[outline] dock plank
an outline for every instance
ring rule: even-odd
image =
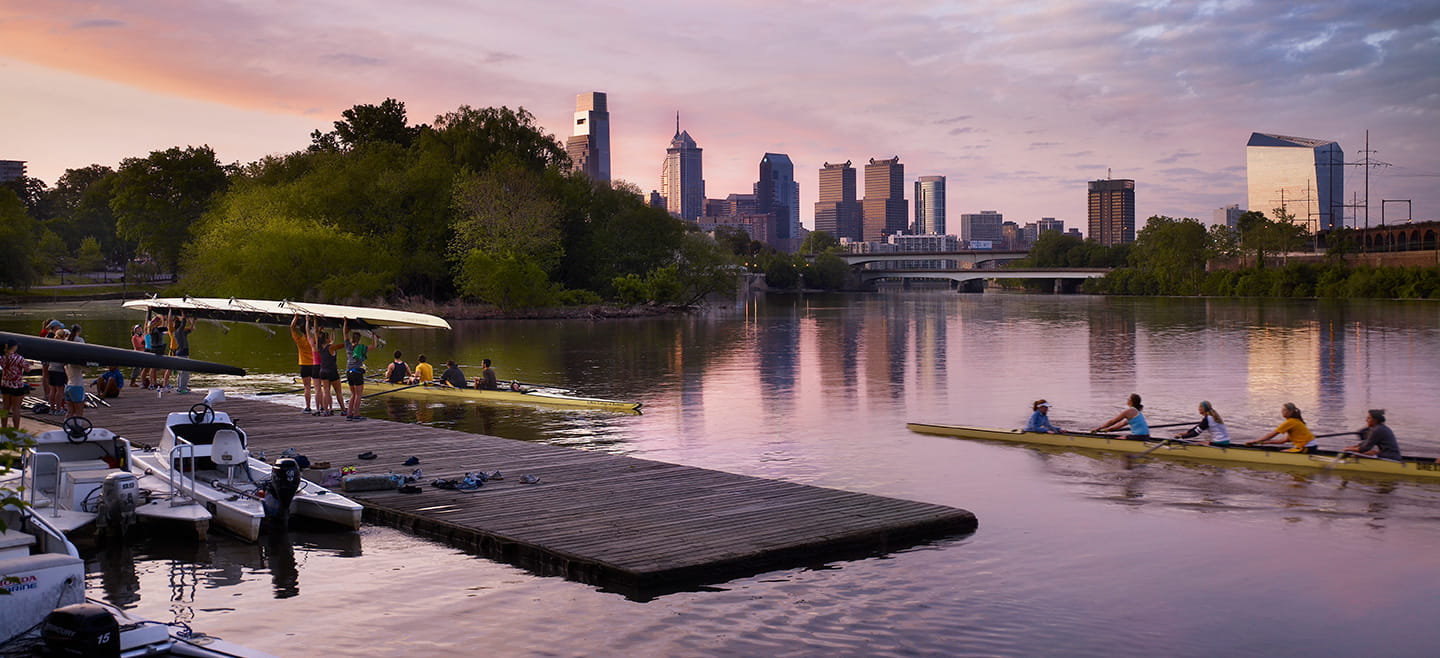
[[[563,576],[640,598],[774,569],[888,551],[929,540],[973,532],[977,524],[974,514],[956,508],[773,480],[593,451],[521,441],[374,418],[359,422],[302,414],[295,408],[262,399],[231,399],[220,404],[248,434],[251,450],[263,450],[272,458],[291,447],[315,461],[355,465],[361,473],[411,472],[401,462],[416,455],[425,474],[422,494],[377,491],[346,494],[366,506],[366,519],[433,537],[545,574]],[[138,393],[129,389],[110,407],[87,410],[90,420],[139,444],[158,444],[166,413],[186,410],[201,397]],[[430,479],[498,469],[506,476],[470,493],[432,488]],[[369,450],[380,456],[374,461],[357,461],[356,454]],[[520,484],[520,474],[538,474],[539,484]],[[312,469],[305,476],[318,481],[322,472]]]

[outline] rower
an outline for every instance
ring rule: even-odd
[[[1023,431],[1029,432],[1058,433],[1062,432],[1059,428],[1052,424],[1048,417],[1048,412],[1051,406],[1045,399],[1040,399],[1035,401],[1032,405],[1033,412]]]
[[[468,383],[464,374],[453,359],[446,362],[446,370],[442,373],[441,380],[443,383],[456,388],[468,388]]]
[[[1127,400],[1127,408],[1105,423],[1094,429],[1092,433],[1115,431],[1128,427],[1129,433],[1125,438],[1130,439],[1148,439],[1150,435],[1149,425],[1142,412],[1143,406],[1140,395],[1132,393]]]
[[[498,380],[494,370],[491,366],[491,361],[488,357],[482,360],[482,375],[475,380],[475,388],[482,390],[498,390]]]
[[[402,358],[402,352],[397,349],[394,353],[392,362],[387,367],[385,378],[388,383],[395,384],[400,384],[406,381],[410,374],[410,369],[408,365]]]
[[[1298,408],[1293,402],[1287,402],[1282,407],[1281,415],[1286,419],[1277,428],[1261,438],[1245,443],[1250,446],[1274,443],[1292,442],[1293,447],[1287,449],[1283,452],[1312,452],[1317,446],[1316,438],[1306,425]]]
[[[1227,428],[1220,415],[1209,401],[1200,401],[1198,410],[1202,417],[1198,424],[1184,432],[1175,434],[1173,438],[1182,439],[1188,439],[1193,438],[1206,431],[1211,432],[1212,438],[1209,442],[1210,445],[1221,446],[1230,446],[1230,439]]]
[[[1403,458],[1393,431],[1385,423],[1386,418],[1384,409],[1370,409],[1367,414],[1365,421],[1367,427],[1356,432],[1360,438],[1360,442],[1344,449],[1345,451],[1372,456],[1376,456],[1382,459],[1399,461]]]

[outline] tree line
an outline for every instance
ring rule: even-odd
[[[402,101],[388,99],[377,105],[357,105],[343,112],[330,131],[314,130],[305,149],[244,164],[222,165],[208,146],[175,147],[122,161],[115,170],[100,164],[66,171],[52,189],[36,179],[22,179],[0,191],[0,238],[14,255],[0,272],[0,285],[25,288],[66,258],[85,270],[124,264],[143,254],[181,277],[175,293],[336,301],[415,296],[439,301],[468,297],[509,309],[604,301],[687,303],[733,288],[738,254],[661,209],[650,207],[633,185],[596,182],[571,170],[562,144],[538,127],[526,109],[461,107],[436,117],[432,124],[410,124]]]

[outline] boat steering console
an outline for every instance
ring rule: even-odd
[[[214,422],[215,418],[215,413],[212,407],[206,402],[200,402],[192,406],[188,412],[188,419],[194,424],[199,425]]]
[[[93,428],[93,424],[90,420],[83,417],[76,416],[68,418],[63,421],[62,426],[68,440],[72,443],[78,444],[86,442]]]

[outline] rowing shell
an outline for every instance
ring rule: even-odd
[[[1148,454],[1229,462],[1238,462],[1265,467],[1295,467],[1331,471],[1405,476],[1440,481],[1440,465],[1431,457],[1407,457],[1398,461],[1359,456],[1349,453],[1321,450],[1314,453],[1293,453],[1280,450],[1240,446],[1223,447],[1186,441],[1155,439],[1129,439],[1101,435],[1064,433],[1054,434],[939,424],[908,423],[906,428],[919,433],[962,438],[1136,453],[1156,449]]]
[[[318,318],[323,327],[339,326],[347,320],[353,329],[368,330],[379,328],[451,328],[447,320],[433,315],[379,308],[296,302],[288,300],[275,301],[228,298],[198,298],[189,296],[178,298],[151,298],[124,302],[123,307],[155,313],[181,312],[188,317],[226,321],[289,325],[296,315]]]
[[[153,368],[215,374],[245,375],[245,370],[239,367],[190,359],[181,357],[161,356],[146,352],[94,344],[81,343],[5,332],[0,332],[0,342],[11,340],[18,342],[18,353],[28,359],[37,361],[76,364],[91,366],[111,366]]]
[[[484,402],[517,403],[584,408],[637,413],[642,403],[576,396],[535,389],[526,389],[522,391],[498,390],[484,390],[472,388],[462,388],[433,384],[415,386],[367,380],[365,387],[365,396],[393,392],[397,395],[406,395],[473,400]]]

